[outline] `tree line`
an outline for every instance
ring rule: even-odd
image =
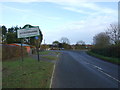
[[[110,25],[107,29],[106,31],[99,33],[93,37],[93,42],[94,46],[91,51],[98,54],[105,56],[111,57],[115,57],[120,58],[120,54],[119,56],[120,52],[120,30],[118,26],[120,26],[116,23],[112,24],[110,24]]]
[[[70,49],[74,50],[79,49],[86,49],[86,45],[84,41],[82,40],[77,41],[76,44],[72,45],[70,44],[70,40],[66,37],[61,37],[60,40],[56,40],[51,43],[53,44],[48,45],[46,44],[42,45],[42,48],[45,49],[49,48],[54,49],[65,49],[70,50]]]
[[[2,42],[0,43],[4,44],[19,43],[21,43],[21,39],[19,38],[17,38],[17,31],[18,29],[22,29],[26,27],[26,25],[23,27],[14,26],[9,28],[8,28],[4,25],[2,26],[0,26],[0,30],[2,33],[1,32]],[[53,41],[52,46],[56,47],[57,48],[71,49],[75,48],[73,49],[78,49],[85,48],[85,42],[81,40],[77,41],[75,45],[71,46],[70,44],[70,40],[66,37],[62,37],[59,41],[55,40],[57,41]],[[29,37],[31,38],[26,38],[22,39],[25,44],[28,44],[34,46],[37,44],[35,40],[35,37]],[[47,45],[45,45],[40,46],[44,49],[45,48],[52,47]],[[42,42],[43,37],[43,35],[41,35],[42,37],[40,38],[40,42]],[[32,27],[31,25],[27,25],[27,26]]]
[[[4,26],[0,26],[0,31],[2,31],[1,35],[2,39],[2,42],[0,43],[5,44],[17,43],[21,43],[21,39],[25,44],[33,45],[34,47],[37,43],[35,39],[35,36],[29,38],[29,37],[23,39],[17,38],[17,31],[18,29],[22,29],[26,27],[27,26],[32,27],[32,26],[28,24],[23,27],[18,27],[18,26],[7,28],[7,27],[3,25]],[[41,35],[37,37],[39,37],[39,41],[42,42],[43,36],[41,30],[40,33]]]
[[[107,46],[113,44],[111,45],[115,45],[120,44],[120,29],[118,28],[118,24],[110,24],[109,28],[106,28],[108,29],[104,32],[99,33],[93,37],[94,45],[99,47],[100,45],[102,47]]]

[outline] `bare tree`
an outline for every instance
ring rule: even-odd
[[[102,32],[98,34],[93,37],[93,39],[94,45],[98,47],[98,48],[101,47],[105,47],[109,45],[110,45],[110,38],[106,33]]]
[[[110,26],[107,30],[106,32],[109,36],[113,44],[117,44],[120,43],[120,29],[118,28],[118,24],[117,23],[115,24],[110,24]]]
[[[60,40],[61,43],[70,44],[70,42],[68,38],[64,37],[63,36]]]

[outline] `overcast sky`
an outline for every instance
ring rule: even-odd
[[[41,0],[39,2],[35,0],[25,0],[21,0],[21,2],[8,2],[5,0],[6,2],[0,2],[0,25],[4,25],[8,28],[17,25],[22,27],[26,24],[30,24],[34,26],[39,26],[43,34],[45,40],[47,44],[51,44],[53,41],[57,40],[59,41],[61,37],[67,37],[70,41],[71,44],[75,44],[77,41],[82,40],[86,42],[87,44],[91,44],[93,41],[93,36],[98,33],[101,32],[105,31],[110,24],[118,21],[118,2],[81,2],[78,0],[61,0],[61,2],[56,0],[45,0],[48,2],[45,2]]]

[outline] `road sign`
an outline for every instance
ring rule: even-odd
[[[39,27],[34,27],[32,28],[20,29],[17,30],[17,34],[18,38],[24,38],[29,37],[36,36],[40,35],[39,31]]]
[[[37,41],[39,39],[37,35],[35,38]]]

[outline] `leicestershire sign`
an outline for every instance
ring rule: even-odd
[[[39,43],[40,39],[40,35],[41,36],[41,40],[42,42],[42,34],[39,28],[39,26],[32,26],[28,24],[26,25],[21,29],[18,29],[17,32],[17,37],[19,38],[23,38],[37,36],[35,38],[35,42],[37,42],[40,46],[41,42]],[[21,39],[21,52],[22,62],[23,60],[23,55],[22,42],[23,39]],[[39,60],[39,48],[37,45],[36,48],[38,55],[38,62]],[[38,38],[38,36],[39,36],[39,37]]]
[[[17,30],[17,34],[18,38],[23,38],[36,36],[40,35],[39,31],[39,27],[35,27],[31,28],[19,29]]]

